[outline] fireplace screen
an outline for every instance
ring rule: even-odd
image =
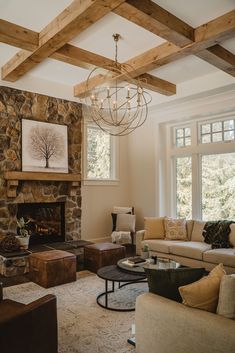
[[[17,218],[23,217],[25,220],[29,221],[27,228],[30,235],[30,244],[40,244],[56,242],[61,241],[65,241],[65,204],[62,202],[56,202],[52,203],[28,203],[18,204]]]

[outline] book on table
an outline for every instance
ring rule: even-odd
[[[133,264],[138,264],[146,262],[146,260],[138,256],[134,256],[136,257],[132,257],[128,258],[128,261]]]
[[[140,266],[146,263],[146,260],[139,257],[139,259],[142,259],[140,260],[133,260],[133,258],[129,258],[122,262],[123,264],[128,266],[131,267],[135,267]]]

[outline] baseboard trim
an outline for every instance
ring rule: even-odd
[[[85,239],[88,240],[95,243],[96,243],[111,242],[111,238],[110,236],[108,237],[97,238]]]

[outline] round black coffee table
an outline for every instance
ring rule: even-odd
[[[97,271],[97,275],[101,278],[105,280],[105,291],[98,295],[96,299],[98,305],[106,309],[114,311],[134,311],[136,308],[126,308],[122,309],[110,307],[108,303],[108,297],[110,293],[114,293],[115,289],[115,282],[119,283],[118,284],[118,288],[121,288],[127,285],[135,283],[141,283],[146,282],[146,275],[144,272],[140,273],[133,271],[123,270],[119,268],[119,267],[115,265],[107,266],[101,268]],[[111,291],[108,287],[108,281],[112,282],[112,288]],[[104,305],[101,303],[99,299],[105,297]]]

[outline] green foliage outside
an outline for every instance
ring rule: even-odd
[[[87,146],[88,150],[87,153],[87,175],[88,179],[109,179],[111,176],[111,150],[110,135],[97,128],[92,127],[87,129]]]
[[[206,221],[211,220],[225,219],[230,220],[235,220],[235,153],[228,153],[224,154],[206,155],[202,156],[201,165],[202,202],[202,219]],[[192,218],[192,174],[191,157],[182,157],[176,159],[176,165],[177,201],[177,217],[189,219]]]
[[[202,157],[202,212],[203,220],[215,220],[222,219],[235,220],[235,153],[226,153],[228,154],[206,155]]]

